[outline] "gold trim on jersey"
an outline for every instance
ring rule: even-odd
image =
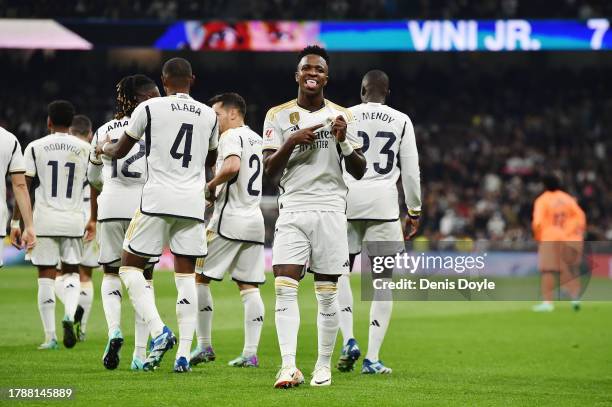
[[[139,219],[141,215],[141,213],[140,209],[137,209],[134,215],[132,220],[129,225],[126,233],[126,237],[129,241],[132,237]]]
[[[281,111],[288,108],[292,107],[297,104],[297,99],[294,99],[290,101],[280,105],[273,107],[269,109],[266,115],[266,119],[264,120],[270,121],[274,120],[275,116]]]
[[[277,106],[273,107],[269,109],[266,115],[266,121],[270,121],[274,120],[277,114],[282,111],[288,109],[295,107],[309,113],[315,113],[329,106],[344,113],[347,121],[352,121],[354,117],[350,110],[326,99],[324,99],[324,105],[322,108],[315,111],[310,111],[298,105],[297,99],[293,99],[293,100]],[[299,112],[292,112],[289,118],[292,125],[298,124],[299,120]],[[297,120],[294,124],[293,119],[293,113],[297,113]]]

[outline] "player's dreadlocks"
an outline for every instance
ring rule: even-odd
[[[325,49],[317,45],[310,45],[306,47],[299,53],[298,58],[298,64],[304,56],[309,55],[317,55],[323,58],[327,64],[328,66],[330,62],[330,58],[329,55]]]
[[[139,103],[139,102],[136,96],[138,92],[148,88],[156,86],[155,82],[145,75],[139,74],[123,77],[116,86],[117,92],[117,112],[115,115],[116,120],[128,116],[130,116]]]

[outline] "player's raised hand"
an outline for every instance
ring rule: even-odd
[[[84,241],[87,242],[91,241],[95,238],[96,234],[97,225],[96,221],[90,219],[87,223],[85,229]]]
[[[309,145],[313,143],[316,137],[315,132],[319,128],[323,127],[323,124],[319,124],[314,126],[308,127],[298,131],[291,136],[291,139],[294,145]]]
[[[21,248],[28,250],[31,250],[36,244],[36,235],[34,229],[30,227],[26,227],[23,232],[21,236]]]
[[[346,139],[347,123],[343,116],[339,114],[332,123],[331,133],[335,136],[338,142],[342,142]]]

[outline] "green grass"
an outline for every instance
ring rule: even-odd
[[[225,365],[242,350],[242,305],[234,283],[227,281],[213,285],[215,308],[213,342],[219,359],[211,364],[196,367],[191,374],[179,375],[171,373],[174,350],[169,354],[158,371],[150,373],[134,373],[129,370],[133,340],[133,317],[131,304],[124,298],[123,330],[126,337],[120,367],[115,371],[106,371],[100,362],[106,336],[106,326],[98,290],[89,324],[87,341],[70,350],[36,351],[43,335],[36,304],[36,271],[32,268],[4,268],[0,272],[0,312],[3,328],[0,332],[0,387],[73,387],[76,391],[74,400],[49,402],[58,405],[115,405],[130,406],[175,405],[179,406],[221,404],[225,406],[266,405],[424,405],[437,406],[478,405],[561,406],[612,405],[612,303],[586,303],[581,313],[572,312],[568,304],[560,304],[552,314],[533,314],[527,302],[397,302],[381,357],[394,371],[391,376],[363,376],[355,372],[346,374],[334,373],[332,387],[311,389],[308,385],[286,391],[271,388],[280,362],[273,317],[274,294],[271,279],[262,289],[267,311],[259,354],[261,367],[257,369],[235,369]],[[307,277],[300,287],[301,327],[298,346],[298,365],[309,380],[316,356],[316,305],[311,277]],[[175,290],[172,273],[160,272],[154,277],[157,302],[162,317],[171,327],[175,327]],[[355,329],[362,348],[366,349],[369,304],[358,300],[358,278],[353,278],[355,293]],[[3,405],[36,405],[31,401],[19,402],[0,400]],[[95,272],[95,287],[99,290],[101,273]],[[57,307],[58,333],[62,307]]]

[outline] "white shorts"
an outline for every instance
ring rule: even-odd
[[[349,249],[349,254],[359,254],[362,250],[362,242],[377,242],[376,247],[372,245],[368,246],[368,252],[372,252],[376,251],[378,253],[368,253],[374,255],[392,255],[404,251],[404,241],[401,223],[399,220],[389,222],[360,220],[349,221],[347,230]]]
[[[308,262],[310,271],[320,274],[335,275],[347,274],[349,270],[349,257],[346,231],[347,225],[346,215],[342,212],[320,211],[305,211],[303,212],[281,212],[276,222],[273,249],[273,265],[287,264],[304,265]]]
[[[38,266],[55,267],[58,263],[58,259],[63,263],[70,265],[80,265],[83,255],[83,238],[61,237],[39,237],[36,244],[31,252],[30,258],[33,265]]]
[[[207,230],[207,239],[208,255],[204,258],[200,258],[196,263],[196,272],[214,280],[221,281],[226,272],[230,273],[232,280],[240,283],[261,284],[265,283],[265,277],[264,270],[265,266],[264,255],[264,246],[260,244],[229,240],[222,237],[211,230]]]
[[[92,239],[94,240],[88,242],[84,241],[83,246],[83,254],[81,262],[81,266],[95,268],[99,266],[98,262],[99,254],[100,249],[98,244],[97,239]]]
[[[97,230],[97,238],[99,246],[99,256],[98,263],[101,265],[105,265],[113,267],[120,267],[123,247],[124,238],[130,224],[130,220],[114,220],[112,221],[99,222]],[[156,263],[159,261],[158,257],[151,257],[148,262],[151,263]]]
[[[138,256],[149,258],[161,256],[164,246],[169,246],[171,251],[175,255],[198,258],[206,256],[207,252],[204,223],[190,219],[185,219],[167,216],[151,216],[143,214],[138,210],[134,216],[125,235],[123,249]]]
[[[100,248],[100,254],[98,262],[102,265],[119,266],[121,265],[121,259],[123,248],[123,242],[130,223],[128,220],[116,220],[112,221],[106,221],[98,223],[97,236]]]

